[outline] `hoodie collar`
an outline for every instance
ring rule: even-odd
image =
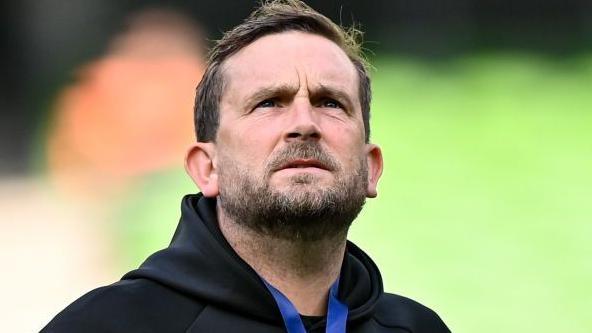
[[[206,198],[200,193],[195,195],[188,195],[183,198],[181,206],[182,215],[170,245],[166,248],[153,254],[137,269],[126,274],[122,279],[144,278],[153,280],[171,288],[222,308],[256,317],[268,322],[282,324],[282,318],[274,299],[258,275],[246,262],[242,260],[225,239],[218,227],[216,212],[216,199]],[[372,314],[374,307],[383,291],[380,274],[376,266],[368,256],[356,246],[348,241],[340,278],[339,298],[347,304],[349,309],[348,322],[366,318]]]

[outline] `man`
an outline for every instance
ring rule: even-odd
[[[379,271],[369,257],[346,239],[348,228],[362,208],[366,197],[375,197],[377,183],[382,171],[382,157],[379,147],[369,142],[370,81],[355,38],[300,1],[266,2],[243,23],[225,35],[212,50],[207,69],[197,90],[196,103],[196,128],[198,141],[187,153],[186,169],[203,193],[183,198],[181,221],[169,247],[152,255],[138,269],[126,274],[120,282],[90,292],[64,310],[43,331],[50,332],[412,332],[450,332],[434,312],[411,300],[383,292]]]

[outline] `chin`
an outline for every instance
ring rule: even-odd
[[[302,174],[295,175],[290,177],[289,179],[291,184],[300,185],[307,185],[316,183],[320,180],[315,175],[308,173],[300,173]]]

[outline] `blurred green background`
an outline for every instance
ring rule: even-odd
[[[339,23],[361,22],[373,69],[372,140],[384,150],[385,166],[377,198],[369,201],[350,231],[350,239],[369,253],[381,269],[386,290],[413,298],[437,311],[454,333],[541,332],[592,333],[592,190],[592,5],[588,0],[462,1],[394,1],[316,0],[307,2]],[[170,62],[163,72],[161,64],[125,71],[100,67],[120,55],[124,39],[141,30],[130,29],[129,18],[147,8],[163,10],[156,21],[148,14],[148,22],[162,27],[171,22],[181,31],[193,31],[179,45],[190,49],[190,59],[203,57],[198,46],[241,21],[254,6],[254,1],[172,1],[165,7],[158,1],[125,2],[81,0],[74,3],[27,0],[4,4],[0,13],[0,45],[5,50],[0,69],[0,110],[0,259],[11,271],[0,278],[0,313],[8,313],[5,329],[16,332],[37,331],[65,306],[89,289],[115,281],[153,252],[168,245],[179,218],[181,196],[198,191],[184,172],[182,151],[166,157],[168,147],[182,150],[178,143],[166,145],[157,125],[166,123],[149,112],[162,103],[163,114],[171,110],[190,120],[192,106],[168,108],[177,97],[180,73],[189,73],[189,84],[182,89],[190,98],[200,75],[191,76],[198,63],[168,70],[188,58]],[[73,90],[82,101],[66,104],[84,117],[66,119],[62,132],[54,130],[61,99]],[[147,129],[136,141],[116,141],[139,128]],[[139,103],[118,105],[115,91]],[[118,113],[135,107],[141,112],[129,117]],[[148,96],[164,95],[155,102],[139,92],[148,87]],[[97,120],[105,121],[101,127],[85,126]],[[158,72],[152,79],[133,75]],[[80,136],[56,136],[69,130]],[[89,139],[80,148],[75,138]],[[146,165],[136,157],[146,155]],[[67,167],[76,165],[76,175]],[[97,88],[96,81],[108,83]]]

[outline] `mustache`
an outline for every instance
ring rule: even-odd
[[[295,143],[291,143],[274,155],[267,167],[268,174],[283,167],[284,166],[294,160],[301,159],[306,159],[315,160],[329,170],[339,170],[339,164],[332,156],[323,149],[321,145],[315,142],[299,142]]]

